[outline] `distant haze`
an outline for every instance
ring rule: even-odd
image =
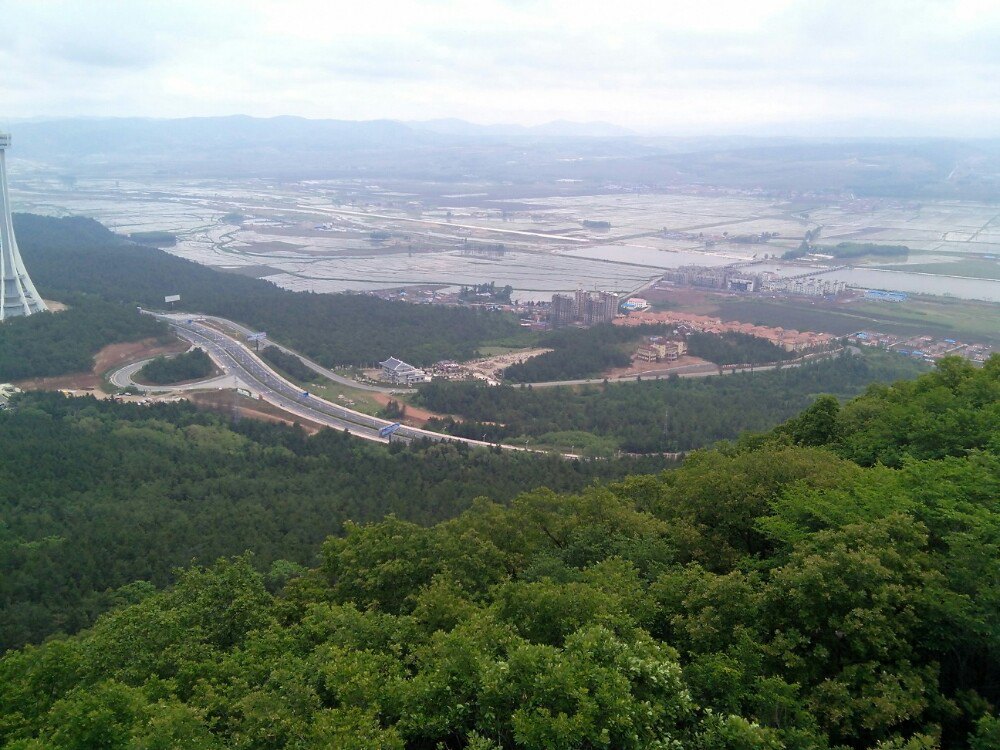
[[[995,201],[1000,193],[1000,139],[910,138],[811,138],[734,136],[650,137],[633,135],[619,127],[600,123],[555,122],[540,126],[480,126],[454,119],[417,122],[327,120],[293,117],[258,118],[235,116],[170,119],[140,118],[65,118],[15,123],[11,164],[15,191],[23,174],[58,175],[69,184],[77,178],[203,179],[360,180],[363,184],[392,180],[409,183],[474,184],[477,193],[487,184],[517,186],[519,196],[635,190],[699,190],[705,186],[757,191],[916,198],[959,198]],[[467,189],[448,187],[449,194]]]
[[[26,118],[80,116],[188,117],[239,114],[363,120],[428,121],[427,130],[461,136],[464,125],[453,120],[502,125],[497,134],[556,121],[555,130],[570,134],[574,123],[585,123],[576,135],[653,134],[702,135],[706,134],[996,137],[1000,131],[1000,3],[990,0],[687,0],[609,3],[603,0],[365,2],[212,0],[0,2],[0,124]]]

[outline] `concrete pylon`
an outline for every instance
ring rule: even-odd
[[[47,307],[37,292],[26,270],[17,245],[14,233],[8,191],[5,150],[11,145],[11,135],[0,132],[0,322],[12,317],[26,316],[38,312],[46,311]]]

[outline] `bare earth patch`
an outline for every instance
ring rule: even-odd
[[[519,364],[533,358],[554,351],[549,348],[537,348],[510,352],[469,361],[462,364],[472,373],[479,375],[491,381],[498,382],[502,379],[501,374],[503,370],[512,365]]]
[[[425,426],[428,420],[435,417],[442,418],[446,415],[440,414],[418,407],[409,404],[405,404],[405,415],[400,421],[405,424],[412,426],[421,427]],[[393,396],[382,393],[370,393],[370,397],[382,406],[386,406]]]
[[[141,359],[186,351],[190,346],[185,342],[175,340],[167,344],[162,344],[155,338],[149,338],[138,341],[113,344],[104,347],[95,355],[93,369],[89,372],[83,372],[45,378],[34,378],[20,381],[15,384],[25,390],[79,390],[94,391],[95,395],[105,395],[101,389],[103,385],[102,376],[109,371]]]
[[[162,344],[152,337],[138,341],[113,344],[105,347],[95,355],[93,371],[98,374],[103,374],[111,370],[138,360],[168,354],[185,352],[191,345],[187,342],[176,339],[167,344]]]
[[[603,377],[610,379],[634,377],[648,373],[666,375],[671,371],[687,372],[691,366],[705,366],[705,369],[716,369],[717,365],[697,357],[686,355],[672,362],[660,362],[656,363],[650,362],[634,361],[629,367],[612,369],[604,373]]]
[[[310,434],[314,434],[324,428],[323,425],[287,412],[267,402],[238,395],[233,391],[204,391],[185,393],[185,398],[199,407],[231,416],[235,410],[239,416],[264,421],[292,425],[297,423]]]

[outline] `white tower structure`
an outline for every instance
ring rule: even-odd
[[[0,133],[0,322],[8,318],[28,315],[48,309],[34,287],[21,258],[14,233],[8,193],[5,150],[11,145],[11,138],[9,134]]]

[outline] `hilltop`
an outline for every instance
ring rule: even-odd
[[[425,527],[393,516],[367,525],[345,524],[343,535],[325,541],[320,565],[304,572],[288,571],[275,590],[245,556],[186,570],[170,590],[132,589],[131,601],[82,634],[9,653],[0,664],[0,741],[10,748],[130,747],[251,748],[606,748],[927,750],[933,748],[984,750],[997,746],[1000,657],[1000,582],[996,567],[1000,534],[1000,356],[978,369],[955,358],[913,381],[875,387],[843,406],[824,397],[780,428],[694,454],[676,471],[626,478],[568,494],[537,488],[505,504],[482,499],[453,519]]]

